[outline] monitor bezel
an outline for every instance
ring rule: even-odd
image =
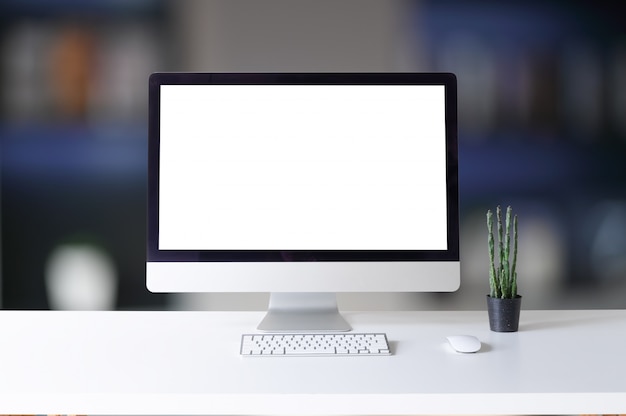
[[[148,152],[148,187],[147,262],[345,262],[459,262],[459,225],[457,99],[456,76],[450,73],[192,73],[153,73],[149,79]],[[165,85],[214,85],[441,85],[445,87],[447,229],[448,250],[315,250],[311,251],[291,250],[163,250],[158,249],[159,233],[159,187],[160,125],[160,86]]]

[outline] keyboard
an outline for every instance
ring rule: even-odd
[[[382,333],[280,333],[272,334],[266,333],[262,334],[243,334],[241,339],[240,352],[242,356],[363,356],[372,356],[391,355],[386,335]]]

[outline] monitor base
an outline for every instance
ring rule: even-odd
[[[350,325],[338,311],[335,293],[292,293],[272,292],[270,298],[268,312],[256,329],[267,332],[346,332],[352,329]]]

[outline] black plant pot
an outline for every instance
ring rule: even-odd
[[[514,332],[518,331],[522,297],[518,295],[514,298],[509,299],[493,298],[487,294],[487,301],[490,329],[495,332]]]

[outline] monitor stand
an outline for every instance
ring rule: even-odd
[[[287,332],[291,331],[298,332],[343,332],[351,330],[351,325],[339,314],[335,293],[281,293],[275,292],[270,294],[268,312],[257,328],[262,331],[271,332]]]

